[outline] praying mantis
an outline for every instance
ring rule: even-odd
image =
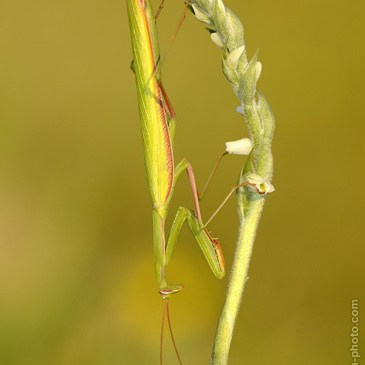
[[[199,199],[193,169],[188,160],[184,159],[176,165],[173,158],[173,142],[176,124],[174,111],[161,82],[160,57],[158,40],[154,14],[149,0],[127,0],[133,51],[133,67],[136,77],[139,111],[140,117],[147,178],[153,205],[152,211],[153,225],[153,238],[155,261],[155,273],[160,295],[167,299],[172,295],[182,290],[183,285],[169,283],[167,279],[166,268],[172,258],[180,230],[186,221],[200,247],[211,269],[216,277],[220,279],[225,275],[223,253],[218,243],[210,234],[203,223],[199,203]],[[178,209],[167,239],[166,235],[165,224],[169,206],[177,180],[185,170],[187,172],[192,190],[195,208],[194,212],[182,206]]]

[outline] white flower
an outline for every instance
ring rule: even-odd
[[[244,155],[248,155],[251,151],[253,147],[253,145],[252,141],[248,138],[243,138],[243,139],[235,141],[230,142],[226,142],[226,150],[229,154]]]
[[[247,178],[248,183],[252,186],[261,194],[265,194],[273,192],[275,189],[273,185],[258,174],[252,173]]]
[[[244,116],[244,111],[242,107],[243,106],[240,106],[236,108],[236,112],[237,112],[242,115]]]

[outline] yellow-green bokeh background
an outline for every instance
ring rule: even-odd
[[[131,54],[125,1],[47,0],[2,0],[0,11],[0,363],[6,365],[72,365],[157,364],[162,301],[156,292],[151,234],[151,206],[145,177],[133,74],[129,69]],[[271,103],[277,122],[273,148],[275,160],[275,193],[269,196],[260,226],[245,294],[232,346],[231,364],[350,364],[351,298],[360,298],[361,317],[365,317],[363,212],[364,96],[363,1],[309,0],[304,2],[231,0],[226,3],[239,15],[245,26],[247,51],[250,57],[259,46],[263,71],[259,86]],[[220,71],[221,53],[210,41],[204,27],[189,15],[163,65],[164,83],[177,112],[176,159],[187,157],[192,163],[201,187],[225,141],[248,136],[243,120],[234,110],[238,103]],[[176,338],[185,364],[208,364],[216,323],[224,297],[227,278],[220,282],[213,277],[189,231],[185,228],[168,272],[171,282],[184,282],[186,289],[170,303]],[[243,159],[235,155],[225,161],[203,204],[203,214],[207,218],[235,182]],[[232,258],[237,228],[234,198],[217,217],[211,227],[219,238],[225,254],[228,272]],[[162,50],[166,48],[183,8],[182,2],[168,0],[159,22]],[[179,205],[193,206],[187,180],[184,176],[178,185],[171,212]],[[166,341],[166,364],[176,364],[170,341]]]

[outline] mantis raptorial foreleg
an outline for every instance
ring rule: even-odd
[[[199,203],[199,197],[196,185],[194,172],[190,163],[184,158],[176,167],[174,173],[174,187],[181,174],[185,171],[187,172],[192,191],[196,213],[190,211],[186,208],[180,207],[177,212],[175,218],[171,227],[166,246],[165,251],[157,254],[161,259],[158,264],[162,268],[158,271],[159,275],[164,272],[172,256],[177,242],[178,236],[184,222],[186,221],[190,229],[198,243],[208,263],[216,277],[220,279],[223,278],[225,272],[223,254],[218,243],[209,233],[205,228],[202,219]],[[168,284],[166,280],[162,280],[160,286],[159,293],[166,297],[181,290],[182,286],[178,284]],[[157,220],[154,225],[162,226],[161,219],[158,214],[154,214],[154,219]],[[165,241],[165,237],[158,237],[157,242]]]
[[[222,279],[225,273],[223,255],[220,247],[217,241],[215,240],[198,220],[195,214],[191,211],[184,207],[179,207],[172,225],[170,231],[167,242],[166,255],[166,265],[169,263],[173,255],[179,234],[183,224],[186,221],[191,231],[198,243],[212,271],[217,278]]]

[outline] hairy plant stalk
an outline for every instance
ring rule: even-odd
[[[247,125],[254,148],[247,159],[239,177],[238,184],[242,184],[248,181],[250,184],[237,190],[237,201],[239,218],[239,232],[236,247],[235,256],[231,272],[225,303],[222,310],[216,334],[212,355],[211,364],[216,365],[227,364],[230,346],[241,299],[246,281],[256,233],[264,203],[266,199],[266,194],[275,190],[271,184],[273,169],[273,161],[271,149],[274,127],[274,117],[270,107],[264,96],[256,90],[256,84],[260,76],[262,67],[261,63],[257,61],[258,51],[248,63],[244,41],[244,32],[242,24],[236,15],[219,0],[191,0],[191,9],[198,20],[212,27],[210,31],[212,41],[223,49],[222,69],[225,76],[230,83],[241,104],[237,111],[242,114]]]
[[[250,215],[241,218],[241,220],[234,259],[225,302],[221,314],[216,334],[215,342],[212,354],[211,364],[226,364],[228,360],[229,351],[239,307],[243,292],[245,283],[247,279],[248,270],[254,243],[256,231],[260,216],[264,203],[264,199],[258,199],[251,203]]]

